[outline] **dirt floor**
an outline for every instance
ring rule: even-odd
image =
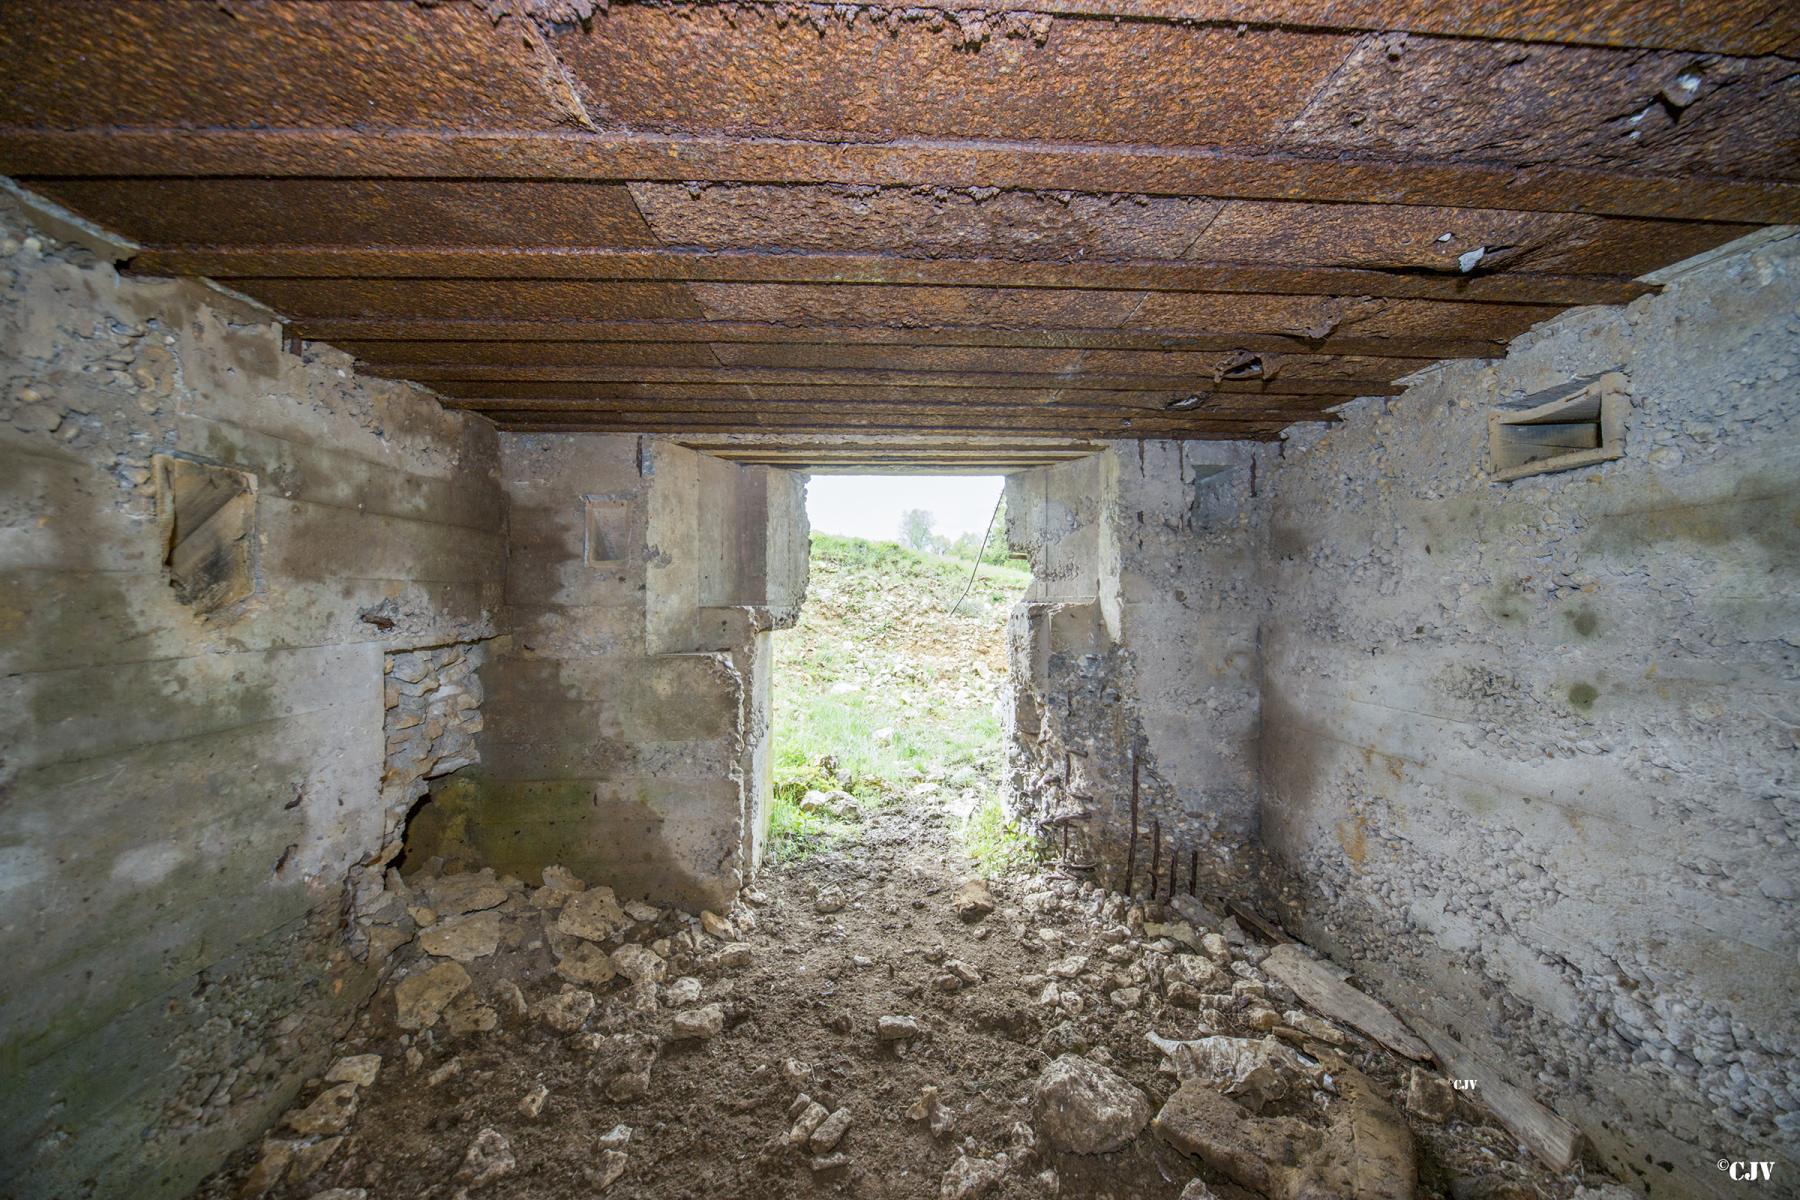
[[[1311,1014],[1256,968],[1266,951],[1223,920],[1214,931],[1160,918],[1040,869],[993,882],[988,913],[943,808],[919,798],[872,811],[859,837],[764,874],[728,920],[615,904],[609,892],[550,872],[546,888],[480,874],[394,876],[360,921],[378,953],[396,943],[393,973],[325,1076],[306,1087],[280,1125],[199,1189],[201,1198],[542,1198],[613,1196],[676,1200],[834,1195],[878,1198],[1063,1197],[1159,1200],[1257,1196],[1176,1146],[1195,1144],[1193,1112],[1148,1121],[1178,1089],[1149,1033],[1177,1040],[1231,1034],[1263,1071],[1209,1078],[1189,1055],[1186,1097],[1222,1105],[1260,1130],[1286,1130],[1288,1148],[1333,1147],[1343,1114],[1371,1113],[1416,1154],[1419,1196],[1558,1200],[1615,1193],[1580,1189],[1581,1169],[1552,1176],[1436,1077]],[[1237,1176],[1292,1190],[1300,1177],[1270,1160],[1229,1163]],[[1403,1179],[1363,1177],[1355,1193],[1303,1189],[1285,1194],[1408,1196]],[[1116,1150],[1079,1154],[1057,1143],[1118,1143]],[[1372,1162],[1396,1147],[1363,1142],[1355,1145]]]

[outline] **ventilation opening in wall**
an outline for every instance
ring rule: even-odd
[[[587,565],[606,565],[618,562],[626,557],[625,550],[629,532],[629,497],[590,495],[584,497],[585,519],[584,555]]]
[[[1534,394],[1490,414],[1490,475],[1497,482],[1582,467],[1618,458],[1622,455],[1622,417],[1628,398],[1627,380],[1621,373],[1611,372],[1598,377],[1580,380]]]
[[[164,564],[179,600],[200,614],[212,613],[239,602],[255,592],[255,479],[251,474],[225,467],[173,456],[155,456],[153,463],[157,487],[159,521],[164,541]]]
[[[933,824],[944,818],[984,869],[1027,854],[1031,842],[1009,823],[999,800],[1005,756],[998,701],[1006,679],[1006,620],[1030,581],[1028,566],[1007,554],[1001,476],[814,475],[807,486],[807,512],[812,531],[807,591],[796,626],[775,636],[770,740],[773,793],[766,855],[778,864],[854,834],[859,822],[879,809],[902,807]]]

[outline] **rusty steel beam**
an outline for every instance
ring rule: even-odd
[[[1654,286],[1622,278],[1521,273],[1451,274],[1314,266],[1283,267],[1160,260],[1053,262],[988,259],[925,259],[886,254],[590,247],[509,248],[505,247],[414,248],[193,246],[145,248],[130,261],[132,273],[238,279],[541,279],[623,282],[766,283],[1132,291],[1265,295],[1344,295],[1486,303],[1587,305],[1625,303],[1656,290]]]
[[[514,341],[676,344],[860,345],[1177,351],[1235,351],[1433,359],[1495,356],[1504,352],[1505,342],[1479,339],[1360,337],[1332,334],[1320,339],[1270,332],[1221,332],[1198,335],[1153,330],[1073,329],[1013,329],[972,326],[889,327],[822,324],[801,326],[739,321],[656,321],[408,319],[348,318],[297,318],[287,325],[293,335],[324,342],[472,342]]]
[[[853,143],[652,133],[309,129],[305,130],[50,129],[0,126],[0,172],[17,178],[138,177],[402,178],[770,183],[982,187],[1244,199],[1447,206],[1773,224],[1800,220],[1800,184],[1703,176],[1659,177],[1542,166],[1330,158],[1132,145],[1088,145],[968,140]]]
[[[927,425],[869,420],[857,417],[821,421],[787,417],[733,418],[727,421],[709,421],[683,417],[674,421],[651,414],[603,414],[604,420],[570,421],[566,414],[551,414],[542,421],[516,413],[494,419],[501,429],[536,432],[632,432],[684,434],[773,432],[778,433],[846,434],[950,433],[986,438],[1019,431],[1015,423],[958,424],[935,421]],[[1285,425],[1272,423],[1261,426],[1208,427],[1125,422],[1109,424],[1074,422],[1042,427],[1038,432],[1117,439],[1227,440],[1278,440]]]
[[[977,12],[999,16],[1022,11],[1072,19],[1151,22],[1324,33],[1398,32],[1463,39],[1743,55],[1791,53],[1800,38],[1800,19],[1791,5],[1768,2],[1744,4],[1721,0],[1601,0],[1597,3],[1548,2],[1496,4],[1446,3],[1434,0],[1266,0],[1253,4],[1240,0],[1030,0],[956,0],[938,11]],[[740,7],[776,8],[793,0],[736,0]]]
[[[951,371],[904,371],[856,368],[704,367],[627,366],[623,367],[502,367],[437,364],[388,369],[365,368],[365,373],[376,377],[464,383],[503,382],[649,383],[717,385],[783,385],[801,387],[859,386],[1018,389],[1032,390],[1189,391],[1268,395],[1398,395],[1404,388],[1380,381],[1332,380],[1215,381],[1205,375],[1189,380],[1153,375],[1083,375],[1077,372],[1048,374]]]
[[[1159,407],[1049,403],[1036,405],[868,403],[847,405],[830,402],[710,401],[646,402],[642,400],[590,401],[471,399],[445,401],[445,408],[490,414],[529,412],[576,414],[656,413],[664,415],[786,415],[835,416],[848,412],[859,414],[881,413],[908,419],[941,418],[961,419],[990,418],[998,422],[1019,421],[1027,425],[1034,420],[1089,419],[1102,422],[1150,420],[1185,425],[1259,425],[1271,423],[1338,423],[1342,418],[1335,412],[1319,409],[1197,409],[1178,413]]]

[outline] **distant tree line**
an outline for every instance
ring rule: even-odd
[[[981,549],[983,538],[982,531],[965,532],[953,540],[933,530],[935,519],[930,511],[912,508],[902,513],[900,533],[902,543],[915,551],[973,561]],[[1005,507],[1002,499],[984,550],[981,554],[981,562],[996,565],[1004,564],[1008,558],[1005,535]]]

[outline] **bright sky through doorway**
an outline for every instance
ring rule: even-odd
[[[980,535],[986,527],[1004,483],[1001,476],[895,476],[882,475],[820,476],[811,478],[807,496],[807,511],[813,532],[891,541],[899,541],[902,512],[921,507],[934,515],[933,531],[953,540],[965,531]]]

